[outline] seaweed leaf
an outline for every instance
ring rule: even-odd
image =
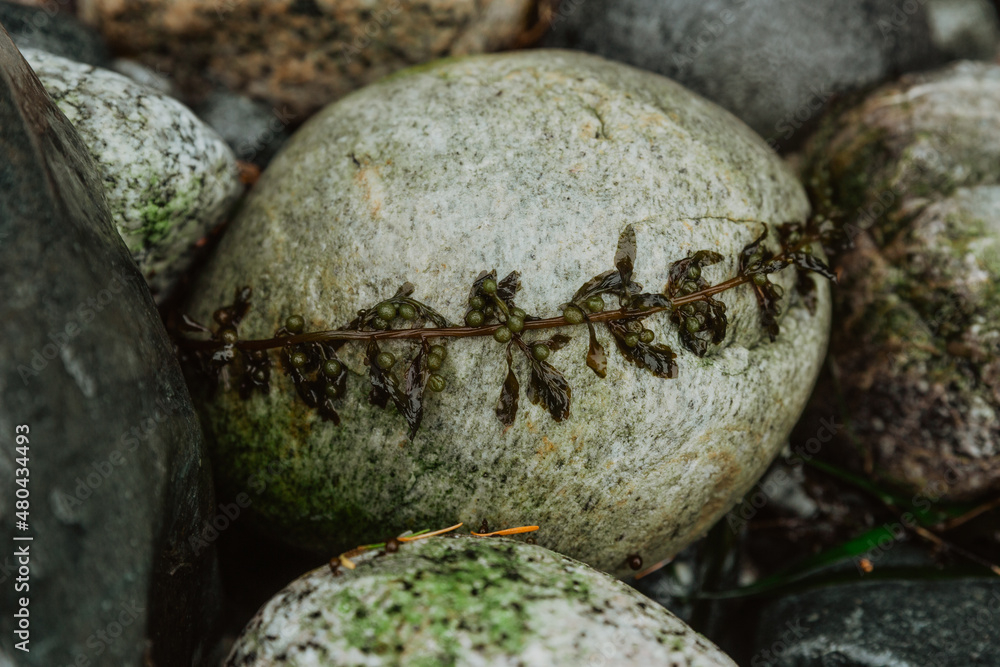
[[[719,344],[725,339],[728,323],[725,304],[711,297],[707,297],[701,300],[683,305],[671,311],[670,321],[677,326],[682,344],[690,351],[702,358],[707,352],[710,344]],[[668,283],[665,289],[667,296],[673,299],[706,289],[710,285],[703,276],[702,267],[717,263],[723,259],[719,253],[703,250],[670,265]]]
[[[507,373],[496,408],[496,415],[505,428],[509,428],[515,421],[518,406],[520,386],[512,368],[512,349],[513,342],[507,344],[506,351]]]
[[[563,375],[549,363],[534,358],[529,347],[518,339],[516,339],[529,362],[531,367],[531,374],[527,392],[528,399],[534,404],[543,407],[548,410],[553,419],[558,422],[565,420],[570,414],[571,388]]]
[[[366,358],[369,369],[369,378],[371,385],[371,390],[369,394],[369,402],[374,406],[385,409],[390,401],[395,405],[400,412],[404,411],[404,400],[392,376],[381,369],[378,365],[377,360],[380,350],[378,343],[374,339],[369,341],[366,351]]]
[[[621,306],[627,306],[631,296],[630,286],[635,261],[637,248],[635,231],[630,223],[620,234],[614,262],[620,278],[621,285],[625,286],[623,292],[620,296],[620,302]]]
[[[429,345],[425,338],[421,343],[420,349],[408,368],[406,374],[401,411],[410,428],[409,439],[413,439],[422,420],[423,414],[423,397],[430,373],[427,363],[427,358],[429,354]]]
[[[595,329],[593,323],[588,320],[587,322],[589,333],[589,348],[586,359],[588,367],[592,369],[599,378],[605,378],[607,370],[607,356],[603,347],[597,339]]]
[[[676,361],[676,355],[669,346],[648,344],[640,341],[633,346],[629,346],[626,342],[626,337],[630,333],[626,325],[617,321],[607,322],[607,327],[611,332],[622,355],[629,361],[640,368],[648,370],[656,376],[669,379],[677,377],[678,367]]]
[[[606,293],[610,293],[623,296],[626,292],[631,293],[641,291],[642,285],[631,281],[626,290],[623,286],[620,273],[617,269],[612,269],[592,278],[579,288],[570,301],[577,305],[583,304],[589,297]]]
[[[498,283],[497,288],[496,296],[503,301],[509,306],[513,307],[513,300],[516,294],[521,289],[520,273],[517,271],[512,271]]]

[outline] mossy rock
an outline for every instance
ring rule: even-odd
[[[873,92],[861,102],[826,120],[826,129],[810,142],[808,175],[828,210],[836,210],[855,246],[841,257],[841,286],[837,291],[830,359],[839,379],[818,388],[811,410],[828,416],[831,405],[843,405],[850,428],[843,432],[843,447],[859,448],[877,473],[931,499],[971,500],[1000,490],[1000,265],[1000,65],[963,62],[926,74],[908,76]]]
[[[396,553],[369,552],[353,560],[356,569],[341,568],[337,577],[326,567],[312,571],[288,585],[260,610],[238,639],[226,663],[227,667],[338,665],[454,665],[519,665],[526,667],[596,665],[687,665],[693,667],[728,667],[736,665],[725,654],[662,607],[622,583],[583,564],[540,547],[498,538],[438,537],[400,545]]]
[[[222,139],[180,102],[109,70],[79,63],[35,49],[24,48],[23,53],[50,96],[79,132],[101,173],[109,209],[118,230],[158,302],[167,298],[196,257],[198,242],[221,223],[242,191],[235,158]]]
[[[834,208],[852,236],[868,230],[879,244],[899,231],[913,215],[912,204],[903,207],[904,201],[945,198],[957,188],[997,183],[1000,160],[1000,135],[997,131],[997,110],[1000,106],[1000,66],[988,63],[962,62],[931,72],[907,75],[868,94],[862,100],[827,117],[805,151],[805,179],[821,214]]]

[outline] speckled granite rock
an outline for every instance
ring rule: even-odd
[[[104,180],[108,203],[115,224],[140,267],[156,299],[167,296],[181,273],[187,268],[193,258],[196,242],[216,225],[220,223],[242,190],[237,173],[234,156],[224,142],[179,102],[110,71],[78,63],[34,49],[23,49],[25,57],[61,111],[70,119],[89,148]]]
[[[665,74],[736,114],[776,147],[787,147],[834,95],[869,87],[908,71],[928,69],[958,58],[992,59],[997,45],[997,17],[988,0],[671,0],[565,0],[543,45],[578,48]]]
[[[725,112],[664,78],[581,53],[553,51],[474,57],[417,68],[365,89],[321,112],[296,133],[265,173],[196,286],[190,313],[204,322],[244,284],[255,288],[254,305],[239,334],[267,338],[292,312],[304,314],[309,329],[346,325],[361,307],[372,307],[408,279],[417,286],[416,295],[456,322],[463,318],[469,286],[481,270],[521,271],[519,305],[530,314],[550,315],[589,278],[611,267],[619,232],[633,223],[639,245],[634,279],[657,291],[666,280],[669,264],[700,248],[720,251],[728,260],[705,271],[713,282],[735,275],[735,255],[770,223],[802,219],[809,209],[800,184],[755,134]],[[775,455],[806,400],[825,348],[828,325],[828,288],[821,284],[816,316],[794,300],[784,313],[777,342],[767,342],[753,295],[745,287],[722,295],[731,326],[724,344],[702,360],[681,348],[662,315],[648,322],[678,354],[679,378],[662,380],[611,353],[605,381],[586,367],[587,329],[566,330],[574,339],[551,359],[573,387],[572,416],[559,424],[522,396],[519,417],[508,431],[496,420],[495,407],[506,372],[503,350],[492,338],[454,341],[443,372],[451,387],[429,398],[422,427],[411,443],[402,417],[368,406],[366,380],[354,376],[339,407],[343,424],[324,423],[297,400],[281,374],[269,397],[244,401],[227,391],[204,403],[206,424],[215,436],[219,474],[231,492],[249,491],[258,525],[293,543],[327,549],[340,542],[359,543],[412,525],[489,522],[493,526],[540,524],[538,543],[624,576],[626,556],[638,553],[648,564],[670,555],[703,532],[747,490]],[[367,373],[356,351],[347,362],[353,372]],[[794,276],[783,272],[778,279],[790,294]],[[603,329],[598,333],[609,351],[615,346]]]
[[[55,12],[55,6],[39,7],[30,7],[20,4],[0,0],[0,23],[7,31],[18,48],[37,48],[62,57],[97,66],[108,66],[110,59],[106,48],[99,34],[75,20],[72,16]]]
[[[279,113],[300,122],[319,107],[391,72],[439,57],[494,51],[511,44],[525,27],[534,3],[529,0],[337,0],[226,0],[193,3],[176,0],[146,0],[124,3],[117,0],[81,0],[80,17],[98,28],[117,52],[126,53],[169,73],[190,96],[209,92],[219,81],[233,90],[274,105]]]
[[[0,470],[9,499],[0,502],[0,537],[7,546],[0,558],[0,578],[6,590],[0,624],[0,664],[27,667],[62,665],[191,665],[199,662],[218,602],[214,549],[193,547],[188,538],[213,515],[213,494],[202,434],[169,339],[142,278],[112,223],[97,170],[77,132],[53,104],[4,31],[0,30],[0,280],[0,427],[6,445],[0,449]],[[28,631],[14,615],[18,598],[26,598]],[[15,505],[15,489],[29,507]],[[24,652],[13,646],[27,639]]]
[[[725,654],[666,610],[625,585],[578,562],[536,546],[494,538],[432,538],[399,546],[399,552],[376,556],[374,551],[357,558],[357,568],[335,578],[325,566],[297,579],[266,604],[243,632],[226,663],[230,667],[295,664],[301,667],[336,664],[395,665],[519,665],[523,667],[602,665],[684,665],[692,667],[736,667]]]
[[[838,292],[838,318],[831,350],[852,424],[852,442],[865,444],[880,473],[933,497],[968,499],[1000,490],[1000,253],[1000,66],[964,63],[930,74],[911,77],[873,93],[864,103],[836,118],[811,148],[813,186],[844,212],[845,225],[858,246],[840,261],[844,269],[843,289]],[[833,385],[823,387],[815,399],[827,411],[835,398]]]

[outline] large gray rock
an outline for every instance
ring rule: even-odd
[[[35,49],[21,50],[48,92],[79,133],[100,171],[112,219],[140,267],[156,300],[165,299],[195,257],[197,242],[222,221],[242,191],[235,159],[225,142],[181,103],[114,72],[70,61]]]
[[[530,315],[551,316],[589,278],[611,267],[620,231],[632,223],[639,243],[634,277],[655,292],[665,283],[669,264],[701,248],[721,252],[726,260],[704,272],[713,283],[735,275],[737,254],[769,224],[803,219],[809,208],[801,188],[785,166],[754,133],[725,112],[662,77],[581,53],[549,51],[447,61],[412,70],[354,94],[317,115],[295,135],[265,173],[194,290],[190,313],[203,322],[243,284],[254,287],[253,308],[241,327],[242,338],[268,337],[292,313],[301,313],[310,330],[341,326],[394,292],[406,279],[417,285],[416,295],[455,322],[463,320],[469,286],[481,270],[520,271],[524,288],[516,300]],[[450,388],[427,399],[423,425],[411,443],[401,416],[369,406],[359,346],[348,346],[341,356],[352,372],[348,394],[336,405],[344,421],[338,428],[295,400],[287,377],[278,373],[270,395],[245,401],[229,390],[203,403],[221,478],[231,493],[249,492],[258,525],[295,544],[323,549],[415,525],[486,521],[495,526],[540,524],[539,543],[621,576],[632,553],[651,564],[674,553],[704,531],[750,487],[776,453],[806,401],[826,346],[828,291],[821,283],[816,315],[789,296],[776,343],[769,342],[749,287],[723,293],[731,326],[723,344],[701,359],[682,347],[663,313],[646,322],[678,354],[679,378],[664,380],[625,362],[602,326],[597,333],[610,354],[606,379],[600,381],[584,363],[588,339],[585,327],[563,329],[574,339],[550,359],[572,385],[572,415],[559,424],[522,396],[520,415],[507,430],[494,413],[506,371],[503,348],[490,337],[455,340],[443,371]],[[794,275],[788,270],[775,278],[791,295]],[[528,385],[520,352],[514,367]],[[405,357],[410,347],[385,345]]]
[[[199,656],[213,612],[213,551],[190,545],[188,536],[205,520],[213,501],[198,424],[169,342],[143,280],[113,224],[103,196],[102,181],[82,140],[48,97],[4,31],[0,31],[0,261],[4,268],[0,275],[0,394],[0,465],[5,497],[0,506],[0,538],[6,546],[0,563],[6,596],[0,634],[0,664],[43,666],[76,664],[189,665]],[[27,637],[14,635],[22,627],[12,605],[23,596],[28,600]],[[15,506],[15,492],[26,491],[27,506]],[[29,652],[14,649],[14,644],[27,639]],[[27,435],[27,443],[15,443],[16,434]],[[26,547],[26,561],[14,554]]]
[[[997,44],[997,17],[988,0],[673,0],[565,0],[543,45],[578,48],[667,75],[736,114],[775,147],[787,147],[798,131],[835,95],[865,88],[909,71],[927,69],[957,58],[993,59]]]
[[[829,119],[808,148],[808,177],[818,197],[841,221],[856,247],[842,258],[844,288],[839,291],[831,359],[838,372],[838,384],[823,383],[814,399],[816,413],[829,414],[829,404],[845,405],[851,419],[850,438],[841,433],[844,448],[867,450],[877,473],[933,498],[974,499],[1000,490],[1000,208],[1000,65],[960,63],[932,73],[913,75],[877,90],[857,106]]]
[[[355,559],[356,570],[343,569],[337,578],[324,566],[293,581],[261,609],[244,631],[225,664],[231,667],[276,665],[321,666],[333,664],[398,665],[518,665],[526,667],[597,665],[683,665],[691,667],[736,667],[724,653],[663,608],[618,581],[583,564],[540,547],[496,538],[436,538],[401,544],[396,554],[370,551]]]

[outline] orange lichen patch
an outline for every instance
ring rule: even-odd
[[[557,447],[553,442],[546,437],[542,437],[543,444],[536,450],[536,453],[539,458],[544,458],[546,455],[556,451]]]
[[[479,537],[503,536],[533,532],[539,530],[539,526],[521,526],[519,527],[511,528],[485,533],[477,533],[473,531],[469,531],[471,535]]]

